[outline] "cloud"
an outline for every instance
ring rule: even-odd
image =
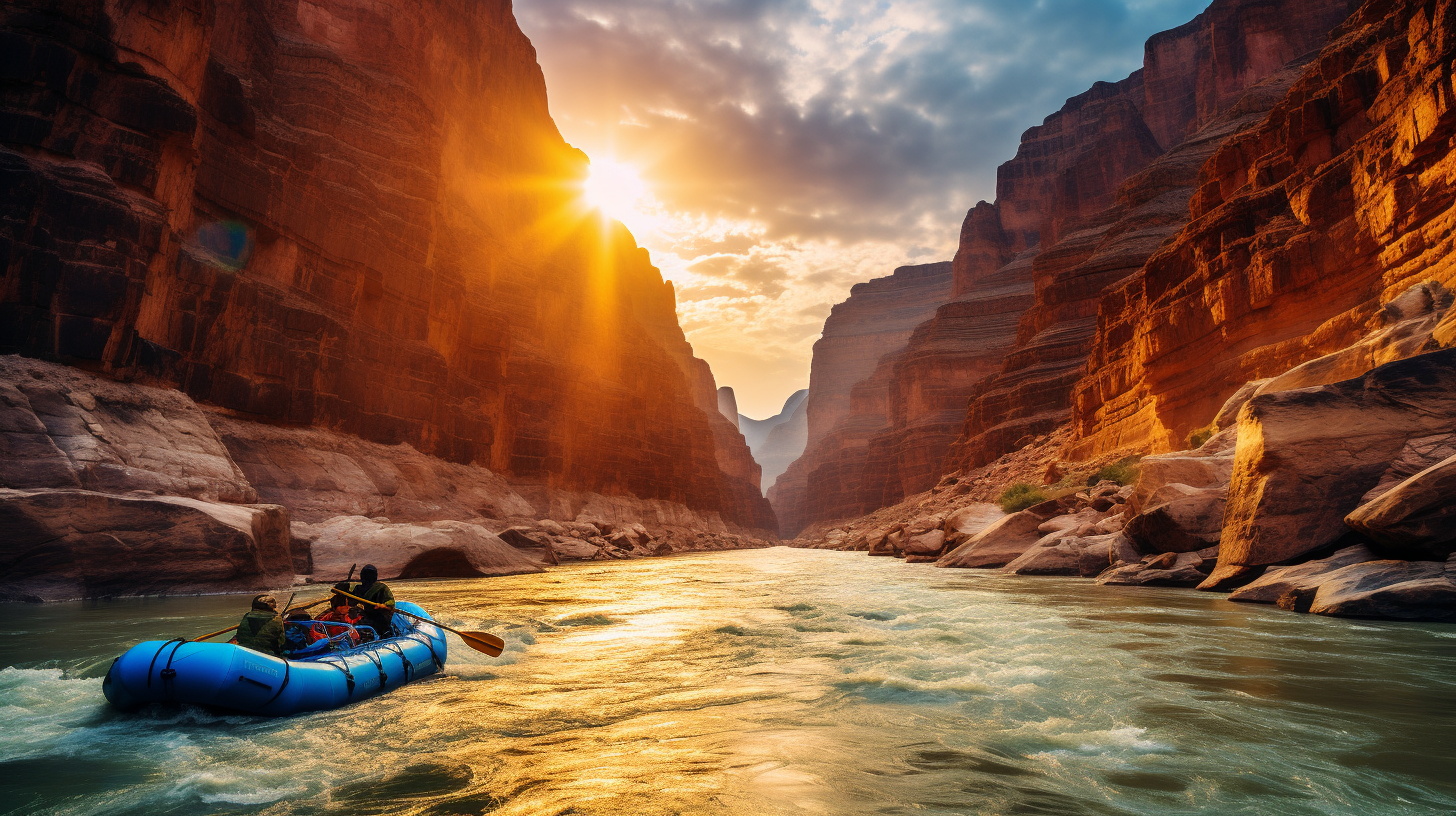
[[[1204,0],[773,0],[530,0],[514,7],[546,72],[552,113],[565,137],[592,156],[610,155],[637,166],[676,228],[635,232],[668,276],[689,287],[699,275],[742,284],[775,304],[761,309],[756,319],[785,327],[781,347],[806,359],[762,370],[807,371],[808,341],[790,341],[801,332],[793,312],[818,302],[842,300],[852,282],[887,274],[898,264],[950,259],[964,212],[978,200],[994,198],[995,167],[1013,156],[1020,134],[1099,79],[1118,80],[1140,65],[1145,38],[1187,21],[1207,5]],[[709,362],[732,351],[736,371],[754,348],[709,346],[710,324],[689,336]],[[766,411],[800,386],[782,382],[784,393],[761,397]],[[754,399],[754,384],[734,382],[741,402]],[[725,336],[746,337],[743,324]]]

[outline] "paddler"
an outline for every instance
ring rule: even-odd
[[[282,656],[285,639],[283,623],[279,613],[276,599],[268,594],[261,594],[252,599],[251,610],[244,615],[236,630],[235,642],[241,646],[275,656]]]
[[[364,620],[353,600],[335,592],[331,599],[331,608],[315,620],[326,623],[325,627],[330,637],[347,632],[350,645],[357,645],[359,641],[358,633],[352,627],[363,624]],[[355,585],[347,580],[334,584],[334,589],[353,594],[357,594]],[[332,627],[326,624],[339,624]]]
[[[366,565],[361,571],[360,576],[361,580],[355,592],[351,593],[368,602],[362,610],[367,625],[374,629],[380,639],[392,636],[392,620],[394,612],[395,600],[391,589],[384,583],[378,580],[378,571],[374,565]]]

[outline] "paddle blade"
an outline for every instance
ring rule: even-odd
[[[456,634],[460,635],[463,641],[472,648],[493,657],[498,656],[502,653],[505,644],[502,639],[491,634],[483,632],[469,632],[457,631]]]

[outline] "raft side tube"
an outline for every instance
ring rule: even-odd
[[[130,711],[155,702],[187,703],[270,716],[280,716],[334,708],[373,696],[442,670],[448,653],[443,630],[432,624],[395,616],[396,636],[342,652],[295,660],[276,657],[228,643],[173,641],[148,641],[136,645],[114,661],[103,683],[103,693],[114,707]],[[426,611],[413,603],[398,602],[398,609],[428,617]]]

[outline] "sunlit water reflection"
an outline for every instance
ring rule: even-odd
[[[471,581],[398,582],[395,594],[421,603],[449,624],[495,631],[509,642],[505,656],[493,660],[453,642],[446,675],[337,711],[275,721],[176,708],[122,716],[105,707],[98,680],[114,655],[140,639],[206,632],[234,622],[243,605],[237,596],[6,608],[0,632],[0,749],[0,812],[116,813],[885,814],[1445,814],[1456,810],[1456,626],[1332,620],[1240,605],[1189,591],[1101,588],[1081,580],[1035,579],[909,565],[855,554],[779,549],[567,567],[542,575]]]

